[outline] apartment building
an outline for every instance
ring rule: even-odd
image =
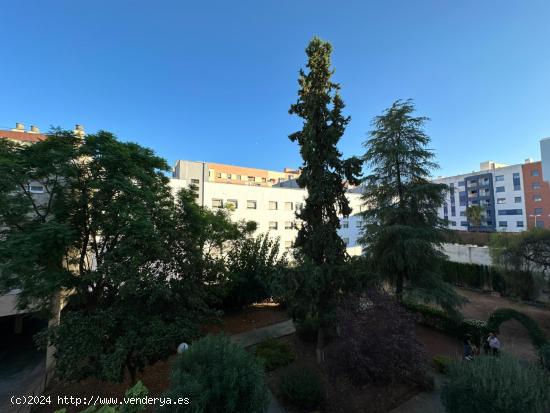
[[[449,188],[444,204],[439,207],[439,216],[447,222],[449,228],[455,230],[492,232],[496,231],[511,232],[519,232],[536,226],[550,228],[550,189],[543,177],[544,166],[550,162],[550,139],[541,140],[541,153],[547,152],[542,161],[535,162],[527,158],[523,164],[508,165],[487,161],[481,163],[479,171],[454,176],[435,179],[434,182],[447,184]],[[465,212],[469,206],[481,206],[483,210],[480,223],[469,222]]]
[[[304,206],[307,195],[307,191],[298,187],[295,183],[295,178],[299,175],[299,171],[287,168],[283,172],[279,172],[217,164],[179,160],[176,164],[171,185],[174,191],[194,185],[198,188],[198,203],[211,209],[228,208],[233,221],[250,220],[257,222],[259,233],[269,232],[273,237],[279,237],[282,247],[291,249],[301,223],[296,217],[296,213]],[[351,188],[346,193],[353,211],[351,217],[341,220],[340,235],[347,245],[349,254],[359,254],[361,249],[357,242],[361,226],[360,219],[356,214],[361,210],[361,195],[357,188]],[[219,177],[218,173],[225,174]]]

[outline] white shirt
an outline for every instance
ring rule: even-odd
[[[493,337],[488,338],[488,342],[490,347],[496,349],[500,349],[501,344],[497,337],[493,336]]]

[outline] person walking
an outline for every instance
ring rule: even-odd
[[[487,341],[490,349],[493,355],[498,356],[500,352],[501,345],[500,341],[494,332],[490,332]]]
[[[469,335],[466,335],[463,340],[463,359],[469,361],[473,360],[474,354],[473,348],[470,337]]]

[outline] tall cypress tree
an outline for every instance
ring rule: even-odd
[[[343,282],[341,266],[346,261],[346,246],[336,231],[340,228],[339,215],[347,216],[352,212],[345,194],[346,182],[353,185],[359,184],[361,161],[357,158],[343,159],[337,145],[351,119],[341,114],[345,105],[338,92],[340,88],[338,84],[331,81],[332,73],[330,57],[333,47],[315,36],[306,49],[308,60],[307,67],[309,71],[300,70],[298,100],[290,108],[289,113],[297,115],[303,119],[303,129],[290,135],[290,140],[299,144],[303,163],[300,177],[296,180],[299,186],[307,189],[308,193],[304,208],[296,215],[303,223],[298,233],[295,245],[313,269],[302,280],[306,285],[299,289],[310,304],[309,316],[315,317],[319,322],[317,350],[318,362],[322,361],[322,349],[324,345],[323,329],[329,314],[334,307],[336,297]]]
[[[367,150],[363,158],[371,173],[364,178],[364,199],[365,210],[362,214],[364,224],[360,243],[364,245],[366,254],[374,269],[393,284],[397,298],[401,300],[406,281],[424,301],[433,301],[452,311],[460,301],[452,287],[441,280],[438,264],[447,258],[439,248],[444,240],[443,223],[438,216],[437,209],[443,202],[447,185],[430,183],[430,171],[438,167],[434,153],[426,148],[431,139],[423,130],[427,117],[413,117],[414,105],[411,100],[403,101],[398,100],[381,115],[376,117],[373,122],[374,129],[370,133],[370,138],[364,144]]]

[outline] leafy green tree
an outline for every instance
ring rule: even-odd
[[[366,152],[363,158],[371,173],[364,178],[364,199],[365,211],[361,213],[364,222],[360,241],[373,268],[393,284],[396,296],[401,301],[406,280],[421,299],[435,302],[449,310],[453,309],[459,302],[458,297],[451,286],[442,280],[438,270],[438,263],[447,258],[439,249],[443,240],[443,222],[438,218],[437,209],[444,201],[445,185],[430,183],[430,170],[437,168],[432,151],[426,149],[430,139],[423,130],[427,117],[413,117],[414,106],[412,101],[397,101],[381,115],[374,119],[370,138],[365,142]]]
[[[296,215],[303,223],[298,233],[295,246],[303,256],[303,260],[314,268],[310,275],[302,278],[304,284],[297,286],[298,296],[309,303],[308,316],[319,319],[317,351],[319,361],[322,361],[322,349],[324,345],[324,329],[329,315],[334,309],[336,301],[345,277],[342,267],[346,260],[346,246],[336,231],[340,228],[339,216],[348,216],[352,211],[345,194],[347,184],[354,185],[359,183],[358,178],[362,162],[356,158],[343,160],[337,146],[351,118],[343,116],[344,103],[339,94],[339,85],[331,81],[332,73],[330,57],[332,50],[332,45],[317,38],[313,38],[306,49],[308,60],[307,67],[309,71],[300,70],[298,98],[297,102],[290,107],[289,113],[297,115],[304,120],[302,129],[290,135],[290,140],[299,144],[303,163],[297,183],[302,188],[307,188],[308,194],[304,208]]]
[[[62,291],[65,305],[59,325],[51,327],[42,337],[56,348],[57,370],[61,377],[76,380],[90,376],[121,382],[127,372],[135,382],[137,372],[173,351],[178,342],[192,338],[208,308],[205,283],[223,274],[223,267],[212,254],[204,253],[210,248],[220,248],[227,241],[238,238],[241,230],[223,214],[211,214],[196,205],[192,190],[181,191],[175,203],[165,174],[169,169],[165,161],[151,151],[136,144],[119,142],[111,133],[101,131],[81,139],[68,132],[54,131],[49,138],[32,146],[23,147],[4,143],[0,147],[0,184],[2,235],[0,242],[0,290],[20,289],[19,306],[40,308],[46,313],[52,310],[52,297]],[[46,192],[38,197],[29,193],[27,183],[35,181],[42,183]]]
[[[478,227],[481,225],[484,209],[482,206],[476,205],[471,205],[466,208],[466,216],[468,220],[474,227]]]
[[[539,272],[547,274],[550,269],[550,230],[541,228],[533,228],[518,234],[495,233],[491,236],[489,245],[492,258],[495,263],[507,270],[520,271],[522,270]]]

